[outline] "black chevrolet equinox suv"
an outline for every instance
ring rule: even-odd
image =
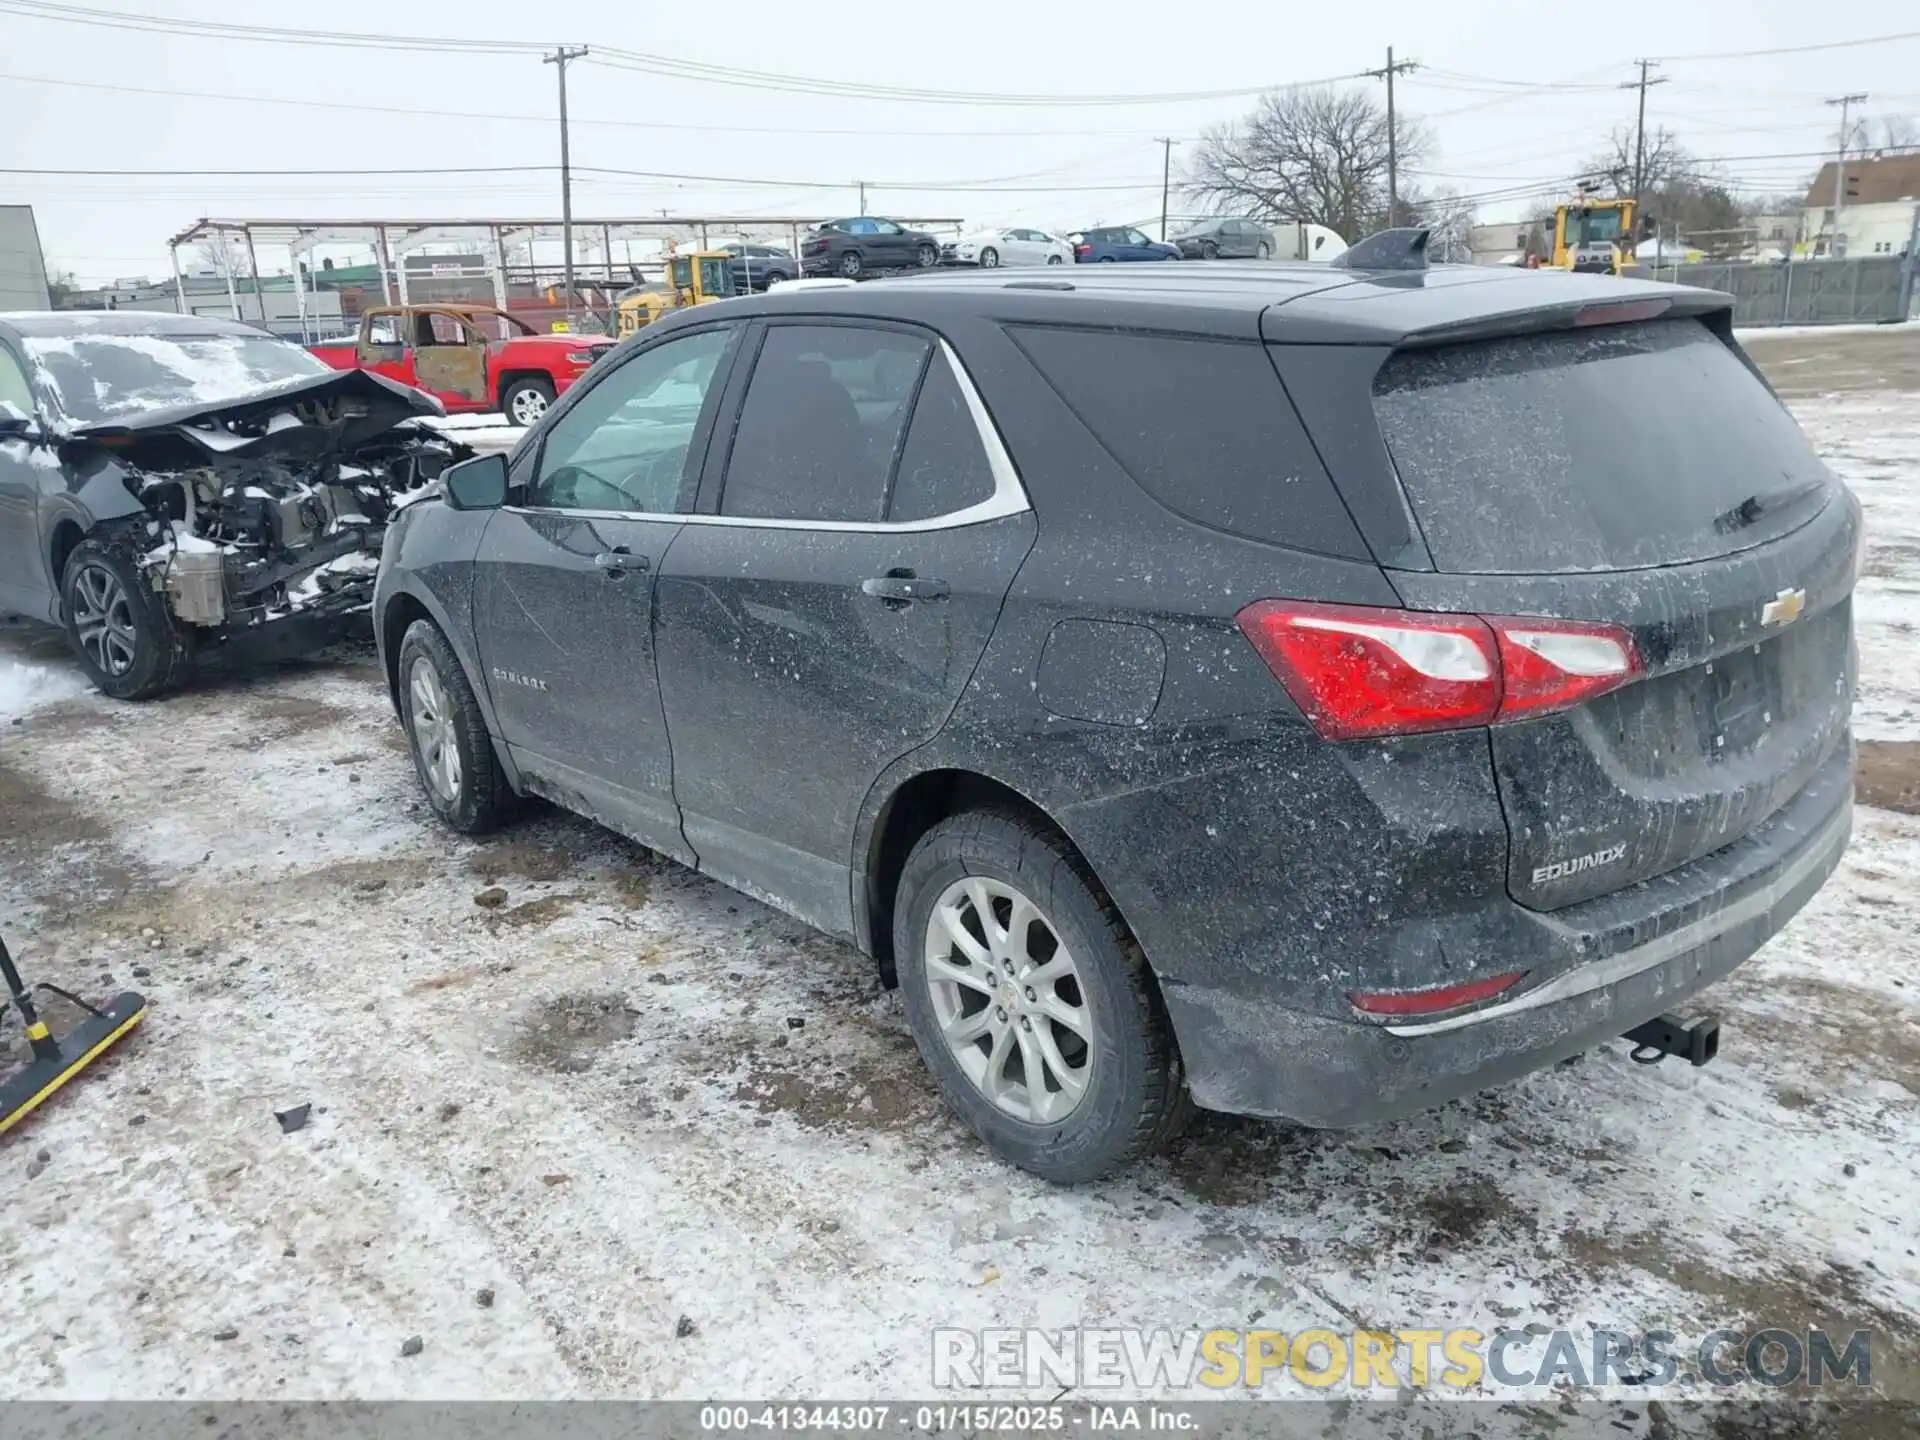
[[[670,316],[601,360],[512,453],[464,462],[389,530],[375,600],[381,655],[431,808],[461,832],[494,826],[524,793],[546,797],[854,943],[876,960],[950,1106],[1000,1155],[1056,1181],[1088,1180],[1152,1150],[1196,1106],[1338,1127],[1414,1111],[1644,1027],[1750,956],[1810,899],[1839,861],[1851,827],[1852,595],[1862,515],[1732,338],[1729,296],[1610,277],[1426,266],[1420,232],[1386,232],[1335,266],[1086,267],[1063,279],[951,272],[747,298]]]

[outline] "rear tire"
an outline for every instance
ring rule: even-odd
[[[501,411],[512,425],[523,427],[531,426],[542,418],[555,399],[555,389],[549,381],[533,376],[512,381],[501,394]]]
[[[463,834],[480,834],[496,829],[516,805],[470,683],[445,636],[431,620],[414,620],[402,638],[397,665],[402,719],[416,771],[431,810],[449,827]]]
[[[104,540],[90,537],[77,544],[66,561],[61,582],[62,613],[70,644],[90,680],[100,692],[114,698],[135,701],[153,698],[178,685],[191,666],[192,647],[159,596],[125,551]]]
[[[1050,255],[1047,260],[1047,265],[1059,265],[1064,263],[1063,257],[1057,255]]]
[[[1098,263],[1116,263],[1115,257],[1110,255],[1099,257]]]
[[[1255,258],[1262,261],[1267,260],[1271,257],[1271,248],[1266,242],[1262,241],[1257,245]]]
[[[850,279],[858,279],[862,273],[863,263],[860,254],[856,251],[850,250],[842,255],[838,268],[842,277]]]
[[[894,951],[908,1024],[943,1096],[964,1122],[999,1156],[1048,1180],[1069,1185],[1098,1179],[1156,1150],[1178,1133],[1192,1113],[1180,1058],[1146,959],[1098,882],[1055,830],[1016,810],[988,809],[954,815],[926,832],[908,857],[895,895]],[[1038,1091],[1027,1088],[1028,1062],[1042,1073]]]

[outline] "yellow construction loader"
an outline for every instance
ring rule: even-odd
[[[1575,200],[1559,205],[1555,211],[1548,266],[1581,273],[1621,274],[1633,261],[1636,227],[1636,203],[1631,199],[1597,199],[1583,191]]]
[[[662,282],[644,282],[635,267],[633,274],[635,284],[621,294],[616,303],[617,334],[624,339],[674,309],[715,302],[736,295],[730,255],[723,251],[689,251],[670,254],[667,258],[667,279]]]

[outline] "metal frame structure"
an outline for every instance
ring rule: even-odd
[[[307,289],[301,274],[300,259],[322,244],[339,244],[373,248],[380,271],[385,304],[408,304],[405,257],[433,245],[458,244],[480,248],[486,258],[498,306],[507,308],[509,275],[506,254],[508,247],[535,241],[563,242],[562,220],[537,218],[421,219],[218,219],[203,217],[168,239],[177,307],[185,312],[186,299],[180,247],[238,236],[244,243],[258,318],[266,323],[266,301],[259,288],[258,244],[282,247],[289,253],[296,304],[304,333]],[[575,256],[573,269],[603,286],[627,284],[627,261],[616,268],[612,258],[614,241],[692,244],[705,250],[711,235],[786,233],[792,253],[798,258],[801,232],[836,216],[661,216],[652,217],[573,218],[571,226],[577,248],[581,236],[600,241],[601,261],[583,266]],[[960,229],[961,218],[899,218],[900,224],[927,230]],[[235,320],[244,320],[231,266],[226,267],[229,305]],[[534,264],[534,281],[545,266]],[[558,261],[551,267],[558,273],[565,267]]]

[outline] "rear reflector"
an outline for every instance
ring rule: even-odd
[[[1349,998],[1354,1007],[1366,1014],[1383,1018],[1426,1017],[1462,1008],[1494,997],[1509,989],[1524,977],[1525,971],[1509,973],[1454,985],[1409,991],[1378,993],[1350,993]]]
[[[1576,705],[1630,681],[1642,669],[1630,634],[1619,626],[1536,617],[1489,617],[1265,599],[1248,606],[1236,616],[1240,628],[1319,734],[1331,740],[1465,728],[1527,718]]]

